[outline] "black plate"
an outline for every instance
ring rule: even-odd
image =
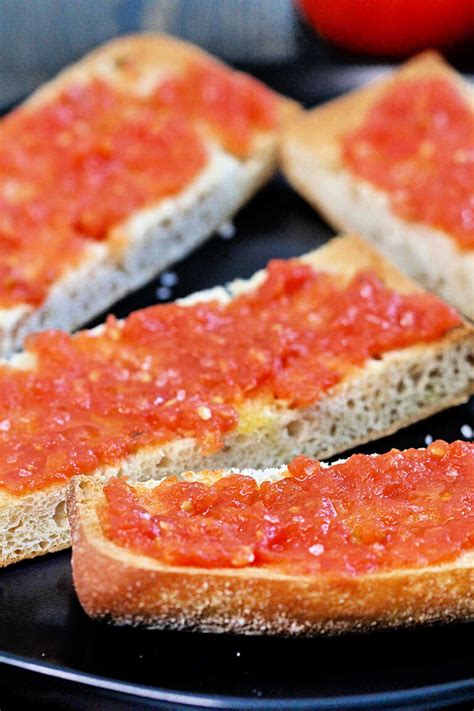
[[[273,639],[118,629],[91,622],[79,607],[72,585],[68,551],[0,570],[0,662],[4,662],[0,682],[4,698],[27,699],[34,707],[79,709],[212,707],[217,708],[311,708],[330,709],[432,708],[474,699],[474,624],[469,624],[318,639]],[[238,216],[236,236],[229,240],[216,237],[173,270],[179,280],[172,289],[162,277],[115,306],[114,311],[119,317],[159,299],[174,298],[241,276],[249,276],[273,257],[292,257],[319,246],[331,236],[331,231],[280,177],[271,182]],[[366,74],[380,71],[385,67],[350,64],[327,57],[324,63],[310,53],[297,64],[263,69],[258,73],[276,88],[310,105],[359,82]],[[403,430],[396,435],[361,447],[358,451],[384,451],[392,447],[422,446],[431,438],[442,437],[450,441],[467,435],[474,419],[474,399],[467,405],[457,407]]]

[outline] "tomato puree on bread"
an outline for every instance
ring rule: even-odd
[[[354,575],[442,564],[453,560],[474,547],[474,444],[460,441],[450,444],[437,440],[424,450],[394,450],[378,456],[354,455],[344,462],[327,467],[303,455],[291,462],[282,480],[258,484],[253,477],[240,474],[225,475],[213,483],[167,479],[154,488],[134,487],[122,479],[111,479],[104,488],[105,502],[99,512],[103,532],[110,540],[135,552],[151,556],[164,564],[208,568],[265,568],[291,574],[333,574]]]
[[[351,171],[389,193],[392,207],[399,216],[407,220],[421,222],[444,231],[454,238],[458,247],[465,250],[474,249],[474,111],[463,94],[452,82],[442,78],[421,78],[396,82],[369,110],[363,124],[343,138],[343,157]]]
[[[102,465],[113,464],[141,448],[187,437],[195,438],[205,453],[221,449],[224,435],[238,426],[241,408],[253,403],[257,410],[268,403],[301,409],[314,403],[370,358],[380,359],[386,351],[435,341],[462,323],[455,311],[432,294],[419,292],[400,294],[390,289],[371,271],[360,271],[347,281],[342,275],[315,270],[309,265],[297,260],[271,262],[261,285],[226,302],[208,301],[199,303],[158,305],[135,312],[121,323],[111,316],[102,328],[73,335],[54,330],[28,337],[26,347],[35,367],[21,369],[0,365],[0,487],[19,495],[67,480],[73,475],[91,473]]]
[[[136,211],[182,191],[206,166],[208,159],[208,142],[217,142],[239,157],[245,158],[252,148],[252,140],[258,132],[272,129],[277,122],[278,98],[255,80],[224,68],[210,60],[191,61],[183,74],[162,79],[154,90],[146,96],[123,91],[99,78],[70,85],[53,98],[36,106],[24,105],[0,122],[0,307],[9,307],[22,303],[37,305],[43,301],[50,287],[67,269],[78,264],[91,242],[107,239],[111,229]]]

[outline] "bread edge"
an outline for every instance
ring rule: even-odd
[[[264,569],[204,569],[165,565],[149,557],[132,552],[106,539],[100,527],[95,507],[103,498],[101,483],[80,476],[71,481],[68,496],[68,510],[72,532],[72,561],[74,585],[81,604],[89,616],[120,625],[143,626],[159,629],[188,630],[245,634],[294,635],[336,634],[347,632],[474,619],[474,551],[466,554],[456,561],[443,565],[354,576],[331,575],[311,576],[287,575]]]

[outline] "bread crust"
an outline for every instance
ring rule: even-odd
[[[105,43],[62,71],[54,78],[38,89],[23,103],[24,107],[35,109],[44,103],[54,98],[64,89],[74,83],[99,78],[132,95],[146,96],[154,87],[157,80],[170,74],[178,75],[183,73],[191,62],[200,58],[207,58],[217,64],[230,70],[230,67],[213,55],[185,40],[161,33],[144,32],[120,37]],[[280,96],[278,109],[281,125],[291,118],[300,110],[297,102]],[[255,146],[261,140],[261,131],[254,139]],[[262,133],[274,134],[276,130]]]
[[[294,188],[313,205],[337,231],[357,231],[371,241],[402,269],[450,302],[474,320],[474,253],[461,247],[448,233],[421,223],[403,220],[392,211],[388,195],[382,190],[351,173],[343,161],[341,143],[343,136],[361,125],[370,109],[389,88],[407,79],[431,77],[443,77],[456,84],[471,105],[474,113],[474,93],[438,53],[429,50],[409,61],[387,78],[365,88],[357,90],[304,113],[284,129],[281,144],[281,163],[286,176]]]
[[[474,389],[474,329],[465,322],[434,343],[418,344],[384,354],[381,360],[369,360],[361,367],[356,367],[322,399],[308,408],[292,409],[281,403],[250,402],[241,412],[238,428],[225,436],[223,448],[211,456],[204,456],[195,440],[184,439],[145,448],[113,466],[102,468],[88,476],[92,479],[120,475],[136,480],[156,479],[188,469],[225,468],[240,466],[243,461],[257,469],[284,463],[301,453],[322,459],[369,441],[392,433],[420,419],[467,400]],[[67,489],[65,482],[22,496],[16,496],[0,490],[0,566],[69,546],[69,528],[55,514],[63,506]],[[317,269],[335,271],[348,281],[360,269],[372,268],[387,286],[406,293],[421,290],[420,286],[402,274],[365,241],[355,235],[332,239],[328,244],[300,258]],[[219,287],[184,299],[183,304],[215,298],[226,301],[258,285],[266,275],[263,269],[247,281],[237,280],[225,288]],[[35,367],[27,353],[13,360],[17,367]]]
[[[299,110],[296,103],[281,97],[279,103],[279,121],[275,130],[255,133],[248,158],[239,159],[226,151],[214,141],[208,145],[209,161],[198,177],[178,195],[160,200],[134,213],[121,223],[114,226],[105,241],[91,244],[77,266],[68,268],[52,286],[44,302],[37,309],[28,304],[18,304],[9,309],[0,309],[0,354],[5,356],[19,348],[28,333],[54,327],[71,330],[91,319],[127,293],[141,285],[198,246],[223,224],[228,221],[256,190],[270,178],[276,168],[278,135],[285,122]],[[180,74],[192,59],[211,56],[191,44],[165,35],[144,34],[119,38],[99,48],[59,74],[56,78],[36,91],[23,105],[25,110],[34,110],[72,84],[98,77],[131,94],[146,95],[160,78],[171,73]],[[206,178],[210,168],[214,170],[213,179]]]
[[[105,501],[101,486],[85,477],[77,477],[71,483],[68,496],[68,512],[71,525],[73,550],[72,559],[74,584],[81,604],[89,616],[118,624],[177,630],[188,629],[209,632],[230,632],[242,634],[303,635],[328,634],[449,621],[474,619],[474,552],[469,552],[450,564],[354,576],[332,575],[308,576],[283,574],[267,569],[204,569],[164,565],[154,559],[134,553],[105,538],[97,514],[97,506]]]
[[[474,96],[456,72],[451,68],[437,52],[429,50],[408,61],[397,71],[377,82],[361,89],[355,90],[306,112],[302,112],[299,118],[284,128],[282,140],[282,152],[284,169],[288,167],[287,161],[292,159],[288,155],[288,147],[293,141],[304,145],[306,149],[315,155],[330,168],[343,168],[339,140],[347,133],[357,128],[364,120],[371,107],[382,98],[388,89],[408,79],[417,79],[433,77],[444,78],[455,83],[474,107]],[[291,178],[291,167],[289,171]]]

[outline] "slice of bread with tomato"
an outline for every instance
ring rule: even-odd
[[[302,456],[283,468],[262,470],[186,472],[178,479],[137,484],[115,479],[104,485],[85,476],[73,479],[67,501],[72,530],[74,584],[82,606],[91,617],[122,625],[136,625],[162,629],[259,634],[302,635],[326,634],[474,618],[474,552],[472,506],[474,468],[474,444],[466,442],[445,443],[437,440],[425,450],[396,450],[380,455],[358,455],[328,466]]]
[[[83,324],[201,244],[229,220],[275,169],[279,129],[298,107],[250,77],[232,70],[196,47],[165,35],[144,34],[116,39],[62,72],[0,122],[0,353],[5,355],[19,348],[26,334],[53,327],[71,330]]]
[[[322,248],[296,259],[274,261],[247,281],[241,280],[194,295],[173,304],[159,305],[133,313],[122,322],[110,317],[102,327],[74,334],[52,331],[29,337],[25,352],[0,365],[0,561],[2,565],[69,546],[70,538],[64,507],[68,482],[74,474],[127,476],[134,480],[159,478],[191,469],[226,468],[243,465],[258,469],[281,464],[302,453],[323,458],[388,434],[445,408],[467,401],[473,389],[474,337],[472,328],[449,306],[403,275],[359,237],[349,236],[334,239]]]
[[[309,111],[289,126],[282,144],[284,170],[291,184],[338,230],[354,230],[372,242],[401,269],[452,303],[470,318],[474,317],[474,93],[471,86],[434,52],[427,52],[416,57],[382,80]]]

